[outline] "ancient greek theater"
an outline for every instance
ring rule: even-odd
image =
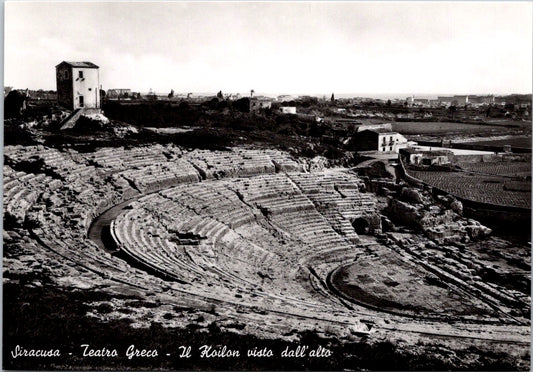
[[[362,342],[373,346],[387,341],[411,352],[415,348],[447,363],[445,350],[472,358],[490,352],[504,356],[518,367],[528,364],[530,297],[501,279],[527,277],[528,256],[509,242],[490,236],[490,229],[431,200],[427,193],[389,182],[386,194],[375,190],[377,183],[357,174],[354,170],[314,159],[297,158],[279,150],[237,146],[226,151],[194,150],[169,144],[131,147],[108,147],[85,152],[66,147],[58,149],[41,145],[4,147],[4,267],[9,281],[32,274],[31,287],[54,285],[72,292],[105,292],[105,298],[85,300],[86,316],[101,324],[129,319],[131,329],[149,329],[155,321],[164,328],[182,329],[193,326],[200,330],[215,327],[223,332],[285,342],[298,342],[306,331],[341,343]],[[392,222],[381,214],[383,209],[397,210],[396,199],[414,203],[428,210],[427,235],[407,229],[390,228]],[[490,247],[506,248],[497,256]],[[465,360],[466,367],[477,360]]]
[[[529,1],[289,1],[194,1],[188,0],[24,1],[6,0],[4,15],[4,67],[2,195],[3,214],[2,265],[2,370],[15,371],[531,371],[532,117],[532,53],[533,2]]]

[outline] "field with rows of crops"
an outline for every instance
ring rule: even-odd
[[[461,198],[467,199],[479,202],[487,203],[504,206],[510,206],[526,208],[531,208],[531,192],[526,189],[518,192],[516,187],[504,187],[510,178],[499,176],[483,176],[475,173],[453,172],[408,170],[409,174],[425,183]],[[508,165],[505,163],[498,163],[503,166]],[[527,183],[531,181],[523,181],[523,183]],[[473,165],[475,168],[477,164]]]
[[[501,176],[524,177],[531,176],[531,162],[505,162],[483,163],[479,163],[466,162],[457,164],[464,170],[486,174]]]
[[[531,137],[524,136],[520,137],[515,137],[502,139],[490,140],[477,141],[467,142],[470,144],[479,145],[494,146],[498,146],[509,145],[513,148],[527,148],[531,149],[532,146]]]

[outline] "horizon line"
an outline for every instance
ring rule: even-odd
[[[283,95],[296,96],[309,96],[316,97],[325,96],[327,97],[333,94],[336,96],[344,96],[341,98],[374,98],[377,96],[381,97],[400,98],[407,98],[412,97],[417,98],[426,98],[429,96],[439,97],[437,96],[496,96],[519,95],[533,95],[533,91],[527,92],[481,92],[467,93],[461,92],[457,93],[443,92],[428,93],[416,92],[385,92],[381,93],[377,92],[337,92],[333,91],[327,92],[266,92],[254,90],[254,95],[259,96],[263,95],[268,96],[279,96]],[[189,90],[177,91],[171,88],[175,95],[186,95],[190,93],[194,95],[216,95],[220,90],[224,94],[239,94],[244,97],[250,94],[250,90],[242,91],[225,91],[220,89],[217,91],[193,91]],[[145,93],[164,94],[170,93],[170,90],[156,90],[152,89],[144,90],[139,90],[123,87],[121,88],[114,88],[102,89],[105,91],[112,89],[130,89],[132,92]],[[20,88],[15,87],[5,83],[3,88],[10,87],[14,90],[29,90],[36,91],[40,90],[47,91],[57,91],[57,89],[32,88],[28,87]]]

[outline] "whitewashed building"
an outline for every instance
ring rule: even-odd
[[[296,108],[295,106],[284,106],[280,107],[280,113],[285,114],[295,114],[297,113]]]
[[[409,145],[409,141],[404,136],[399,133],[389,131],[385,129],[372,129],[370,130],[364,130],[356,133],[355,138],[355,144],[358,151],[372,151],[392,153],[398,153],[399,149],[407,147]]]
[[[73,110],[80,108],[100,108],[101,104],[100,99],[99,67],[93,63],[89,62],[68,62],[64,61],[56,66],[57,95],[58,104],[68,109]]]

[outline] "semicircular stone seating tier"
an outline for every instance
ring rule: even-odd
[[[130,149],[120,148],[96,150],[90,153],[82,153],[71,149],[61,150],[39,146],[7,146],[5,150],[4,210],[16,229],[29,231],[32,239],[69,262],[102,276],[148,289],[176,290],[193,298],[204,298],[274,311],[294,312],[310,317],[334,319],[343,308],[337,300],[315,291],[321,285],[305,279],[297,291],[284,275],[295,275],[314,280],[305,266],[305,252],[313,250],[309,231],[290,233],[291,226],[278,219],[281,215],[299,213],[303,220],[313,221],[315,233],[328,230],[332,235],[338,234],[330,222],[340,216],[319,214],[299,184],[284,172],[306,172],[306,165],[279,151],[240,149],[220,152],[186,151],[174,146],[156,146]],[[177,280],[178,284],[153,276],[98,247],[87,235],[93,220],[104,211],[129,199],[132,205],[114,222],[114,231],[136,259],[151,266],[152,271]],[[353,245],[354,233],[339,238],[345,246]],[[361,182],[354,176],[337,172],[338,177],[351,178],[356,182]],[[312,296],[322,296],[317,302]]]
[[[207,283],[212,286],[230,287],[255,296],[278,296],[284,300],[305,301],[307,306],[325,305],[316,300],[317,292],[306,290],[307,280],[298,280],[297,276],[309,275],[307,257],[312,254],[316,259],[316,251],[333,251],[341,254],[358,251],[355,244],[357,237],[347,218],[341,214],[344,207],[352,212],[354,205],[362,205],[363,194],[354,192],[353,185],[357,179],[342,172],[331,172],[327,174],[316,174],[306,178],[297,177],[296,173],[283,173],[181,185],[140,198],[114,220],[112,227],[113,235],[121,249],[136,260],[168,276],[187,283]],[[314,204],[327,202],[331,210],[335,209],[338,214],[319,212]],[[353,190],[343,195],[333,186],[337,183]],[[322,188],[320,193],[305,188],[312,184],[332,186]],[[375,212],[375,204],[368,196],[366,213]],[[344,219],[345,223],[337,223],[339,231],[331,226]]]

